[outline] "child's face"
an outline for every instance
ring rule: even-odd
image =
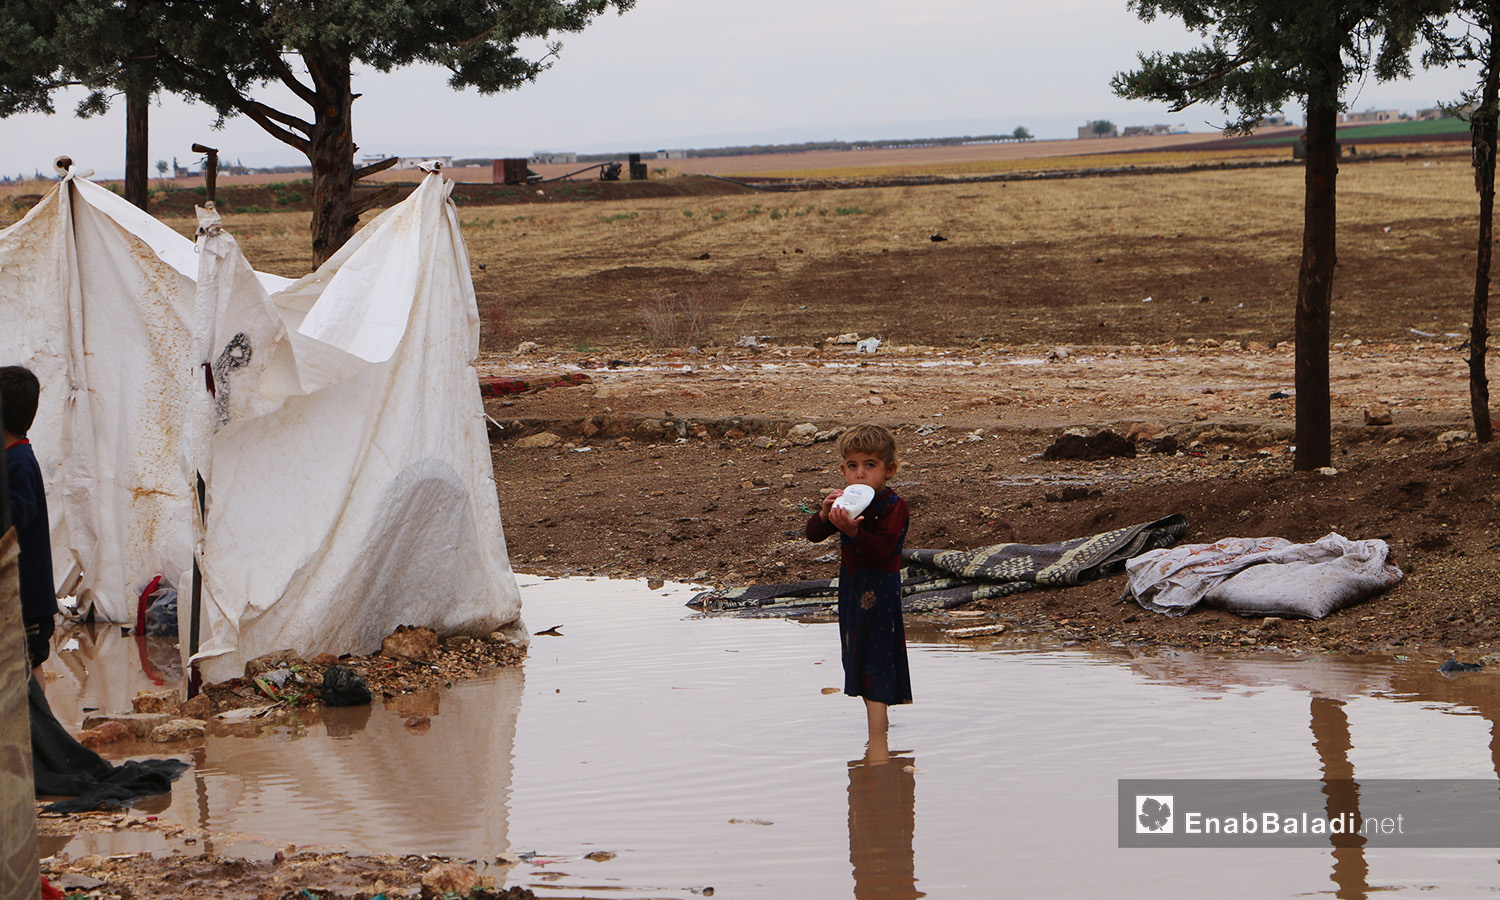
[[[845,456],[840,468],[848,484],[865,484],[878,492],[895,473],[895,466],[889,464],[877,456],[865,453],[853,452]]]

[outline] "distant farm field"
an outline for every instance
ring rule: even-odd
[[[915,346],[972,346],[975,342],[1109,344],[1193,339],[1272,342],[1290,339],[1302,225],[1303,169],[1289,166],[1048,180],[835,189],[584,201],[567,199],[566,182],[529,189],[529,203],[459,206],[483,318],[482,345],[495,352],[527,339],[555,348],[640,346],[650,341],[649,309],[675,297],[702,310],[704,331],[694,341],[727,344],[752,334],[800,344],[852,330]],[[1409,340],[1463,330],[1473,277],[1475,194],[1467,153],[1346,162],[1340,169],[1339,262],[1333,318],[1334,339]],[[258,268],[298,276],[311,266],[305,212],[225,214],[226,223]],[[195,223],[184,216],[168,222],[189,235]]]

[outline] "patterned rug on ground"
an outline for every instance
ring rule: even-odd
[[[957,607],[975,600],[1002,597],[1039,587],[1059,587],[1075,585],[1123,572],[1126,560],[1147,551],[1172,546],[1187,533],[1187,517],[1175,514],[1158,520],[1048,544],[998,544],[969,551],[916,549],[903,551],[902,602],[904,612],[923,612]],[[686,605],[706,612],[742,615],[781,615],[825,609],[837,604],[838,578],[712,590],[695,595]]]

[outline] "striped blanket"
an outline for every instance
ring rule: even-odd
[[[1039,587],[1057,587],[1075,585],[1123,572],[1127,560],[1142,553],[1174,545],[1188,530],[1187,517],[1175,514],[1162,519],[1087,536],[1045,544],[999,544],[968,551],[916,549],[903,551],[902,605],[905,612],[922,612],[957,607],[974,600],[1002,597]],[[708,612],[742,615],[779,615],[815,611],[837,603],[838,578],[830,579],[714,590],[695,595],[686,605]]]

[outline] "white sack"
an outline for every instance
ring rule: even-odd
[[[272,301],[287,326],[253,347],[254,359],[281,358],[289,344],[295,354],[295,390],[286,366],[270,365],[254,383],[233,383],[231,397],[278,402],[270,411],[234,409],[209,440],[208,512],[203,547],[205,639],[198,658],[207,681],[241,676],[245,660],[288,647],[304,655],[374,652],[398,624],[425,625],[441,633],[483,634],[501,628],[519,629],[519,596],[504,545],[486,427],[473,360],[478,350],[478,313],[456,211],[446,198],[451,187],[432,174],[412,196],[368,225],[320,269],[269,299],[245,302],[252,281],[234,274],[248,269],[227,233],[204,235],[200,281],[205,287],[233,281],[240,316],[264,324],[257,310]],[[226,336],[254,329],[221,315],[204,346],[222,347]],[[341,343],[333,346],[298,330]],[[397,318],[403,332],[391,338]]]
[[[1144,608],[1179,616],[1201,603],[1247,615],[1322,618],[1339,609],[1378,594],[1402,580],[1401,569],[1386,563],[1389,547],[1381,540],[1351,541],[1333,532],[1310,544],[1295,544],[1283,538],[1227,538],[1212,544],[1186,545],[1144,553],[1127,562],[1128,591]]]

